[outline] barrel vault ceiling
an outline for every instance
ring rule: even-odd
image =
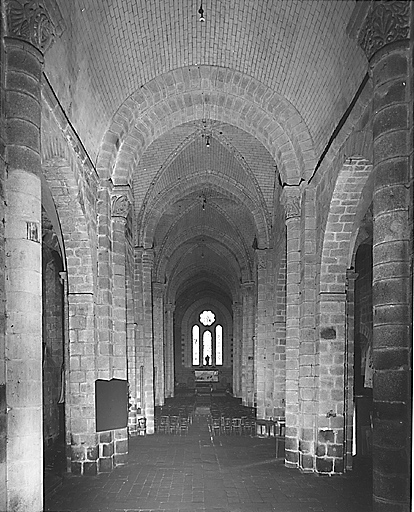
[[[156,78],[181,69],[213,66],[234,71],[255,80],[266,90],[279,95],[304,122],[316,159],[320,156],[365,75],[366,65],[363,55],[356,42],[349,39],[346,28],[356,2],[344,0],[335,2],[292,0],[255,1],[249,0],[203,0],[205,22],[199,22],[200,1],[186,0],[57,0],[65,25],[59,41],[49,51],[45,64],[45,73],[92,160],[97,162],[105,135],[117,113],[132,95],[153,83]],[[227,305],[238,298],[240,283],[253,280],[254,248],[272,248],[272,234],[280,217],[278,213],[279,174],[275,158],[259,139],[231,119],[218,119],[209,113],[199,112],[198,116],[165,126],[154,135],[135,160],[132,175],[136,244],[154,250],[154,279],[169,286],[172,299],[187,300],[201,296],[220,298]]]

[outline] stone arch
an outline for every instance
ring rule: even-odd
[[[220,241],[217,237],[217,232],[212,228],[208,227],[198,228],[197,232],[194,230],[189,234],[187,230],[182,232],[179,237],[174,239],[173,243],[169,247],[161,246],[160,253],[165,257],[159,258],[160,262],[154,266],[154,272],[157,277],[156,281],[160,281],[166,270],[170,257],[182,243],[190,238],[195,238],[200,236],[209,237],[215,240],[221,245],[226,248],[226,252],[225,259],[231,253],[237,262],[244,262],[240,266],[240,274],[242,278],[242,281],[248,281],[252,279],[250,262],[246,258],[246,252],[240,245],[236,243],[232,237],[226,234],[220,236]]]
[[[188,325],[191,317],[197,309],[206,308],[210,308],[215,306],[225,318],[227,325],[232,325],[232,319],[231,314],[226,306],[222,302],[217,299],[213,298],[201,298],[196,301],[188,308],[183,316],[182,321],[182,325]]]
[[[346,331],[347,303],[346,287],[347,271],[351,266],[352,256],[352,245],[355,241],[354,232],[357,228],[367,199],[364,191],[372,173],[372,144],[368,143],[371,126],[364,121],[365,115],[369,115],[370,105],[362,109],[362,116],[356,128],[328,159],[323,167],[324,173],[319,182],[319,196],[318,212],[320,233],[318,255],[319,274],[317,281],[318,300],[316,305],[315,332],[318,342],[318,350],[315,356],[318,376],[315,383],[320,399],[315,411],[318,428],[314,466],[315,470],[321,473],[344,472],[344,459],[342,455],[331,460],[327,455],[327,444],[324,436],[327,414],[334,414],[337,422],[336,436],[342,437],[345,428],[349,428],[349,397],[344,393],[345,381],[348,377],[344,371],[344,357],[347,345]]]
[[[190,194],[199,190],[204,186],[208,186],[229,197],[235,197],[238,201],[243,202],[246,208],[252,213],[258,232],[258,240],[262,247],[268,247],[270,242],[270,234],[268,229],[267,220],[259,203],[255,203],[251,197],[247,195],[247,191],[234,187],[234,185],[217,173],[209,172],[202,174],[195,174],[183,184],[179,182],[164,190],[148,208],[144,211],[140,221],[141,230],[138,239],[144,247],[152,247],[153,234],[160,218],[168,205],[173,203],[185,194]]]
[[[115,184],[130,184],[135,163],[154,140],[166,131],[183,123],[205,118],[236,125],[258,139],[266,148],[276,161],[283,182],[294,184],[310,177],[316,163],[311,136],[307,127],[300,115],[288,101],[253,78],[236,71],[213,66],[190,66],[171,71],[157,77],[130,96],[118,109],[104,138],[98,158],[97,168],[101,178],[111,178]]]
[[[224,280],[228,283],[233,282],[237,282],[241,277],[232,263],[229,253],[226,252],[223,246],[222,252],[222,256],[226,263],[224,264],[212,264],[210,260],[209,265],[199,263],[189,266],[189,268],[214,269],[213,272],[217,278],[218,276],[219,269],[221,270],[221,274],[226,276]],[[186,252],[180,255],[181,258],[175,260],[174,265],[171,272],[171,278],[173,282],[177,275],[183,276],[187,272],[180,269],[177,270],[177,268],[180,264],[180,260],[186,256],[191,250],[189,247]],[[196,279],[198,274],[195,274]],[[213,279],[210,275],[210,280]],[[181,283],[177,285],[180,286]],[[226,260],[225,258],[229,258]]]
[[[215,284],[218,288],[225,289],[232,298],[238,296],[238,289],[240,285],[236,280],[227,275],[223,276],[222,269],[218,267],[206,266],[196,265],[198,266],[192,266],[187,268],[178,274],[174,276],[167,290],[167,302],[175,303],[178,290],[182,283],[189,281],[192,277],[196,277],[197,280],[204,279],[208,279],[211,284]]]
[[[257,178],[243,157],[236,148],[234,148],[224,135],[220,134],[218,141],[222,146],[229,150],[234,158],[243,170],[243,179],[240,178],[237,184],[233,177],[214,170],[209,169],[207,173],[200,172],[196,175],[182,176],[180,186],[183,186],[183,182],[187,182],[193,178],[198,180],[200,176],[209,179],[214,176],[214,182],[225,181],[243,191],[245,195],[251,198],[252,202],[256,204],[255,209],[261,211],[266,223],[266,226],[270,226],[271,221],[267,205],[260,187]],[[173,188],[174,185],[177,186],[177,180],[174,174],[168,179],[168,171],[170,164],[186,150],[190,144],[194,142],[203,132],[202,128],[198,128],[183,140],[167,158],[152,180],[145,195],[139,212],[137,212],[138,218],[137,222],[138,226],[142,226],[142,218],[147,210],[151,208],[151,204],[158,199],[160,194],[165,194],[164,190]],[[268,243],[269,233],[267,233],[267,239],[266,244]],[[213,131],[211,137],[216,137]]]
[[[354,157],[346,160],[339,174],[330,205],[326,226],[322,250],[321,266],[320,289],[321,293],[344,293],[345,289],[346,269],[350,267],[353,253],[351,246],[351,241],[355,237],[356,225],[360,218],[359,212],[366,210],[370,203],[369,198],[363,196],[364,187],[372,171],[372,164],[362,157]],[[363,204],[361,209],[361,199]]]
[[[66,256],[69,291],[77,293],[94,293],[95,276],[93,270],[96,266],[96,224],[93,200],[97,187],[96,174],[76,136],[60,109],[53,101],[53,93],[45,85],[42,91],[42,179],[42,192],[49,202],[53,202],[56,211]]]
[[[65,251],[68,276],[68,284],[70,292],[82,293],[93,293],[94,287],[93,261],[90,236],[87,219],[78,199],[78,187],[71,164],[62,158],[57,158],[42,163],[44,179],[51,191],[60,223]]]

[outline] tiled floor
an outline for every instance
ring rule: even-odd
[[[188,434],[183,436],[159,434],[143,437],[135,437],[130,440],[130,453],[128,465],[116,469],[109,475],[100,475],[96,477],[68,477],[55,493],[46,500],[45,511],[96,512],[145,512],[158,511],[181,512],[367,512],[372,511],[371,500],[372,491],[369,475],[361,473],[332,477],[324,477],[311,474],[301,474],[298,470],[285,468],[283,460],[275,458],[275,439],[233,435],[212,437],[209,430],[206,416],[197,416]]]

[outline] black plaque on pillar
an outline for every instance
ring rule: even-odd
[[[109,381],[105,380],[95,380],[95,397],[96,419],[96,430],[97,432],[115,429],[124,428],[127,426],[128,416],[128,384],[126,380],[113,379]]]

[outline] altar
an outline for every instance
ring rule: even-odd
[[[194,370],[195,390],[197,394],[209,394],[215,390],[218,385],[219,381],[219,370],[215,369],[208,368],[204,369]]]
[[[215,382],[216,383],[220,382],[219,381],[219,370],[215,369],[202,369],[198,370],[194,370],[195,382],[198,383],[202,383],[206,384]]]

